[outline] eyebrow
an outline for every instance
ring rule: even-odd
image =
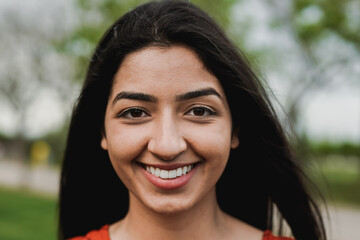
[[[114,106],[116,102],[122,99],[126,99],[142,101],[147,102],[157,102],[158,100],[155,96],[143,93],[135,92],[121,91],[123,92],[118,93],[112,102],[112,106]],[[176,101],[181,101],[188,100],[199,97],[212,95],[216,96],[222,100],[223,101],[222,97],[215,89],[211,88],[204,88],[206,89],[201,89],[194,91],[193,91],[178,95],[175,98]]]
[[[121,99],[126,99],[142,101],[149,102],[157,102],[157,100],[154,96],[147,94],[135,92],[130,92],[124,91],[119,93],[118,93],[114,99],[112,103],[113,107],[115,104],[115,103]]]
[[[222,96],[214,89],[212,88],[204,88],[206,89],[201,89],[194,91],[189,92],[179,95],[176,96],[176,101],[180,101],[189,100],[191,99],[200,97],[205,96],[214,95],[223,100]]]

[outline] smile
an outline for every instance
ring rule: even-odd
[[[194,165],[195,164],[191,164],[186,166],[175,168],[177,169],[167,170],[158,168],[154,168],[156,167],[146,165],[145,167],[146,171],[147,171],[153,175],[154,175],[162,179],[172,179],[177,178],[188,173],[193,169]]]
[[[146,179],[155,186],[162,189],[167,190],[174,190],[185,186],[193,177],[197,171],[200,162],[195,162],[197,163],[187,164],[188,165],[182,164],[176,164],[154,165],[149,165],[141,163],[137,163],[139,164]]]

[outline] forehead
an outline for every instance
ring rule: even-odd
[[[222,88],[220,83],[216,77],[206,69],[202,62],[194,51],[184,46],[159,47],[151,46],[129,54],[124,60],[115,76],[114,80],[113,89],[130,90],[139,90],[147,92],[153,90],[175,90],[190,91],[196,88],[204,88],[213,87],[222,93]]]
[[[185,46],[177,45],[167,47],[153,46],[149,46],[141,49],[137,51],[133,52],[126,56],[122,64],[122,66],[130,65],[136,63],[143,64],[141,65],[152,67],[157,64],[161,64],[163,68],[164,66],[171,67],[175,67],[179,66],[186,67],[186,63],[191,62],[195,68],[203,68],[204,66],[202,62],[194,51],[189,48]]]

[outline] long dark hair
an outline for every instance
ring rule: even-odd
[[[223,32],[209,16],[191,3],[182,1],[163,1],[144,4],[127,13],[113,24],[105,34],[93,54],[82,91],[74,107],[62,170],[60,192],[59,239],[85,234],[91,230],[116,221],[124,217],[128,210],[128,192],[112,168],[107,152],[100,148],[101,132],[103,128],[105,111],[114,76],[125,57],[130,53],[148,46],[156,46],[169,47],[175,45],[183,45],[193,50],[202,61],[207,69],[218,78],[224,89],[232,113],[233,131],[237,131],[240,142],[239,147],[231,151],[228,164],[216,187],[218,201],[222,209],[231,215],[263,230],[272,228],[272,207],[276,207],[290,227],[296,240],[325,240],[326,236],[320,211],[308,192],[303,181],[304,177],[303,173],[294,160],[290,146],[269,99],[267,92],[243,55],[228,39]]]

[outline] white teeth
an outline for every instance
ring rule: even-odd
[[[160,174],[160,178],[167,179],[169,176],[169,171],[165,170],[161,170]]]
[[[160,170],[161,169],[157,168],[155,170],[155,175],[158,177],[160,177]]]
[[[170,172],[169,170],[168,178],[175,178],[177,175],[177,170],[171,170]]]
[[[191,170],[193,167],[193,165],[187,165],[189,166],[180,167],[176,169],[171,170],[167,170],[151,167],[153,166],[146,166],[146,170],[152,174],[163,179],[172,179],[186,174],[191,171]]]
[[[176,176],[181,176],[182,174],[182,168],[178,168],[176,171]]]

